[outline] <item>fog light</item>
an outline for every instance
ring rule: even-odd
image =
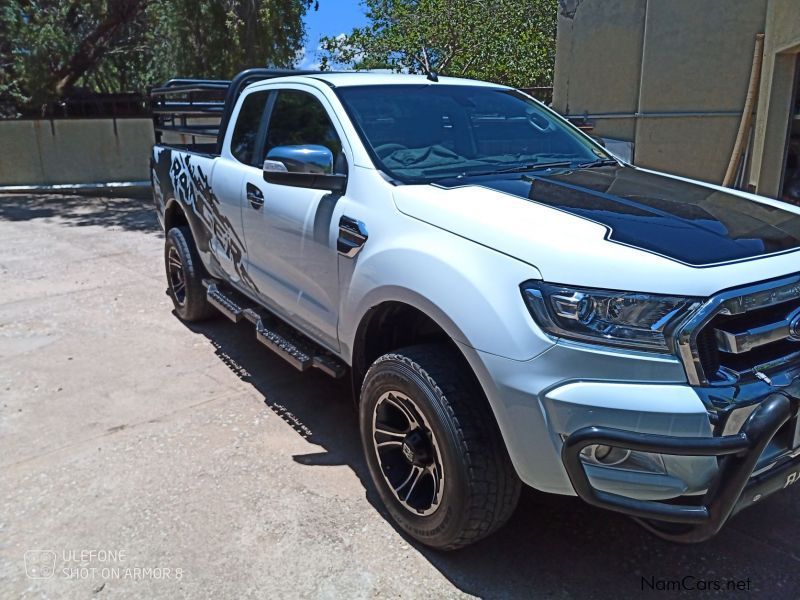
[[[592,462],[606,466],[615,466],[620,464],[627,460],[631,454],[631,450],[604,445],[592,445],[584,449],[581,454],[585,458]]]
[[[607,467],[613,467],[633,471],[665,474],[666,470],[663,459],[660,455],[604,445],[593,445],[585,447],[581,452],[581,458],[587,463]],[[562,441],[567,438],[567,434],[561,434]]]
[[[631,456],[631,451],[627,449],[604,446],[597,446],[595,452],[595,459],[603,465],[611,466],[620,464],[627,460]],[[608,452],[603,455],[598,454],[598,448],[608,448]]]
[[[604,445],[597,445],[593,447],[593,457],[599,461],[603,461],[612,451],[612,447]]]

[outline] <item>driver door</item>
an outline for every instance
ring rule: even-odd
[[[243,227],[247,252],[248,270],[252,275],[260,299],[269,307],[330,349],[338,350],[337,322],[339,301],[337,239],[339,233],[337,204],[342,195],[321,190],[269,183],[264,180],[262,169],[250,169],[243,182]],[[272,148],[303,145],[326,146],[333,153],[340,170],[347,170],[340,135],[330,117],[325,99],[313,89],[275,88],[268,103],[267,128],[261,146],[260,165]]]

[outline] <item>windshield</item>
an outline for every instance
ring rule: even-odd
[[[450,177],[469,176],[513,170],[533,169],[547,165],[574,166],[611,158],[607,154],[546,109],[516,90],[475,86],[424,84],[344,87],[336,91],[377,166],[395,178],[406,183],[422,183]]]

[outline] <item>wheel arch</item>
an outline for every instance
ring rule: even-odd
[[[194,238],[194,233],[192,230],[192,226],[181,204],[173,197],[167,200],[164,213],[164,230],[166,234],[171,228],[179,226],[187,226],[192,231],[192,235]]]
[[[189,244],[193,244],[198,253],[199,266],[203,271],[205,277],[216,273],[213,256],[209,254],[208,243],[203,241],[207,239],[202,235],[203,224],[198,222],[197,216],[189,210],[176,198],[172,197],[166,201],[163,220],[165,236],[172,228],[181,227],[187,228],[190,236]]]
[[[352,346],[352,369],[354,397],[358,402],[358,394],[367,370],[374,360],[389,351],[421,341],[444,341],[448,339],[443,328],[422,311],[407,303],[396,301],[385,301],[368,309],[359,323]]]
[[[350,359],[354,400],[358,402],[361,386],[365,375],[372,362],[380,356],[392,350],[407,346],[435,342],[445,343],[453,347],[463,359],[468,367],[474,372],[468,358],[463,352],[462,347],[466,342],[464,334],[450,318],[433,303],[406,289],[407,294],[398,294],[392,299],[383,299],[372,304],[361,317],[349,348],[351,353]]]

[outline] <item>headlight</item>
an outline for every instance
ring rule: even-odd
[[[596,343],[660,352],[671,352],[669,337],[676,324],[684,317],[700,306],[700,300],[693,298],[571,287],[537,281],[523,283],[521,289],[532,315],[540,327],[553,336]]]

